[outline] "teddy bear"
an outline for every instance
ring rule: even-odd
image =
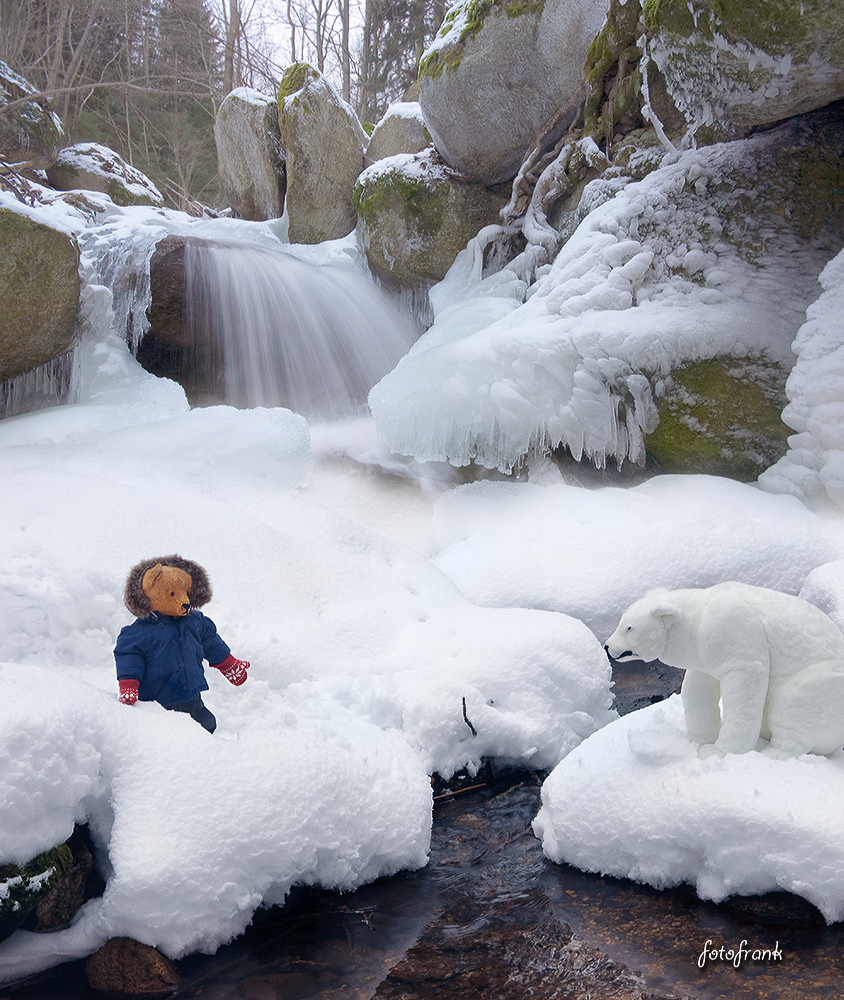
[[[844,746],[844,636],[831,619],[817,607],[798,597],[735,581],[728,581],[708,588],[652,591],[627,609],[604,647],[613,661],[658,660],[686,671],[680,691],[689,738],[700,746],[700,757],[758,750],[769,757],[786,758],[809,753],[828,755]]]
[[[120,702],[129,706],[139,701],[155,701],[166,709],[186,713],[211,733],[216,729],[216,719],[202,701],[201,692],[209,688],[203,668],[204,658],[233,685],[241,685],[247,678],[248,662],[235,658],[227,645],[218,634],[214,623],[197,609],[208,603],[212,594],[207,574],[200,565],[177,555],[143,560],[130,570],[125,587],[124,602],[137,621],[121,629],[114,650]]]

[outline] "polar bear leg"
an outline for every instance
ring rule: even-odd
[[[681,688],[681,696],[686,724],[687,735],[692,742],[703,744],[713,744],[718,737],[721,724],[721,717],[719,705],[720,697],[720,685],[717,679],[698,670],[690,669],[685,672]]]
[[[780,758],[810,753],[826,755],[844,747],[844,715],[839,708],[844,702],[844,661],[822,661],[789,677],[772,682],[766,708],[767,727],[770,731],[770,748],[765,751],[766,755]]]

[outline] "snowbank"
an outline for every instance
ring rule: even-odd
[[[770,495],[753,486],[710,476],[659,476],[637,487],[590,490],[564,484],[541,486],[528,483],[479,482],[452,490],[438,501],[434,516],[438,551],[433,560],[469,600],[488,607],[518,606],[560,611],[584,621],[603,643],[624,610],[651,588],[705,587],[729,579],[797,594],[811,570],[842,555],[842,535],[791,497]]]
[[[625,716],[588,739],[555,768],[542,787],[542,807],[533,825],[548,858],[590,871],[629,878],[661,888],[691,883],[701,898],[718,901],[734,894],[758,894],[785,889],[813,902],[830,922],[844,918],[844,854],[840,845],[844,823],[844,753],[827,758],[808,755],[779,762],[755,753],[702,760],[686,736],[679,695],[665,702]]]

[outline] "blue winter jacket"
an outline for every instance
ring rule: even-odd
[[[177,618],[153,613],[123,628],[119,634],[114,651],[118,680],[135,679],[139,681],[139,701],[157,701],[166,708],[194,700],[208,687],[203,668],[203,658],[213,665],[219,664],[229,656],[231,650],[219,636],[213,621],[196,610],[192,610],[185,616]]]

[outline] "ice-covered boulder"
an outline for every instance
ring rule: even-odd
[[[0,157],[14,163],[24,162],[36,169],[44,169],[54,160],[64,140],[64,131],[60,120],[45,101],[28,101],[13,108],[0,110]],[[29,82],[15,72],[4,62],[0,60],[0,105],[34,94],[37,90]]]
[[[431,137],[424,120],[419,103],[406,101],[391,105],[381,120],[377,123],[366,148],[365,159],[367,165],[390,156],[406,153],[415,153],[421,151],[431,144]]]
[[[579,91],[586,53],[606,14],[609,0],[539,0],[528,4],[506,0],[461,0],[450,8],[436,38],[423,55],[419,70],[420,104],[435,145],[449,165],[472,180],[491,186],[514,178],[529,143],[551,115]]]
[[[643,5],[649,55],[663,73],[672,99],[690,121],[706,125],[717,122],[744,127],[770,123],[823,106],[844,97],[844,36],[841,31],[841,6],[822,0],[808,0],[792,4],[754,0],[736,5],[705,0],[692,5],[683,0],[663,0]]]
[[[70,191],[79,189],[106,193],[115,204],[122,206],[139,205],[161,206],[164,202],[161,193],[149,178],[128,163],[118,154],[109,148],[95,142],[84,142],[62,149],[55,160],[47,169],[47,177],[50,184],[59,191]]]
[[[9,379],[27,372],[68,351],[76,338],[75,320],[80,290],[79,251],[74,239],[66,233],[38,222],[19,212],[0,208],[0,379]]]
[[[793,363],[792,342],[817,291],[817,276],[844,240],[841,110],[836,104],[749,138],[668,155],[659,167],[637,182],[611,169],[585,186],[577,211],[579,225],[553,261],[533,270],[519,257],[497,273],[487,274],[480,234],[433,295],[436,322],[370,394],[370,406],[379,429],[393,450],[426,460],[446,460],[461,466],[473,461],[508,472],[530,455],[563,446],[579,461],[584,456],[602,467],[607,459],[642,461],[660,418],[657,404],[673,372],[689,363],[727,356],[737,361],[752,358],[789,369]]]
[[[290,242],[312,244],[346,236],[355,226],[355,213],[352,203],[352,190],[364,164],[364,152],[368,139],[353,109],[341,99],[327,79],[317,70],[306,63],[296,63],[285,72],[278,90],[278,115],[281,143],[286,158],[287,180],[286,202]]]
[[[388,157],[367,168],[359,177],[354,192],[360,230],[371,269],[380,279],[393,286],[413,289],[427,287],[443,278],[457,255],[480,228],[495,221],[504,201],[504,197],[479,184],[468,183],[440,160],[433,147],[419,152]]]
[[[274,99],[250,88],[243,87],[232,91],[222,102],[216,116],[214,130],[217,152],[219,179],[222,191],[236,215],[247,220],[266,220],[280,217],[284,208],[285,180],[285,166],[279,129],[277,105]]]

